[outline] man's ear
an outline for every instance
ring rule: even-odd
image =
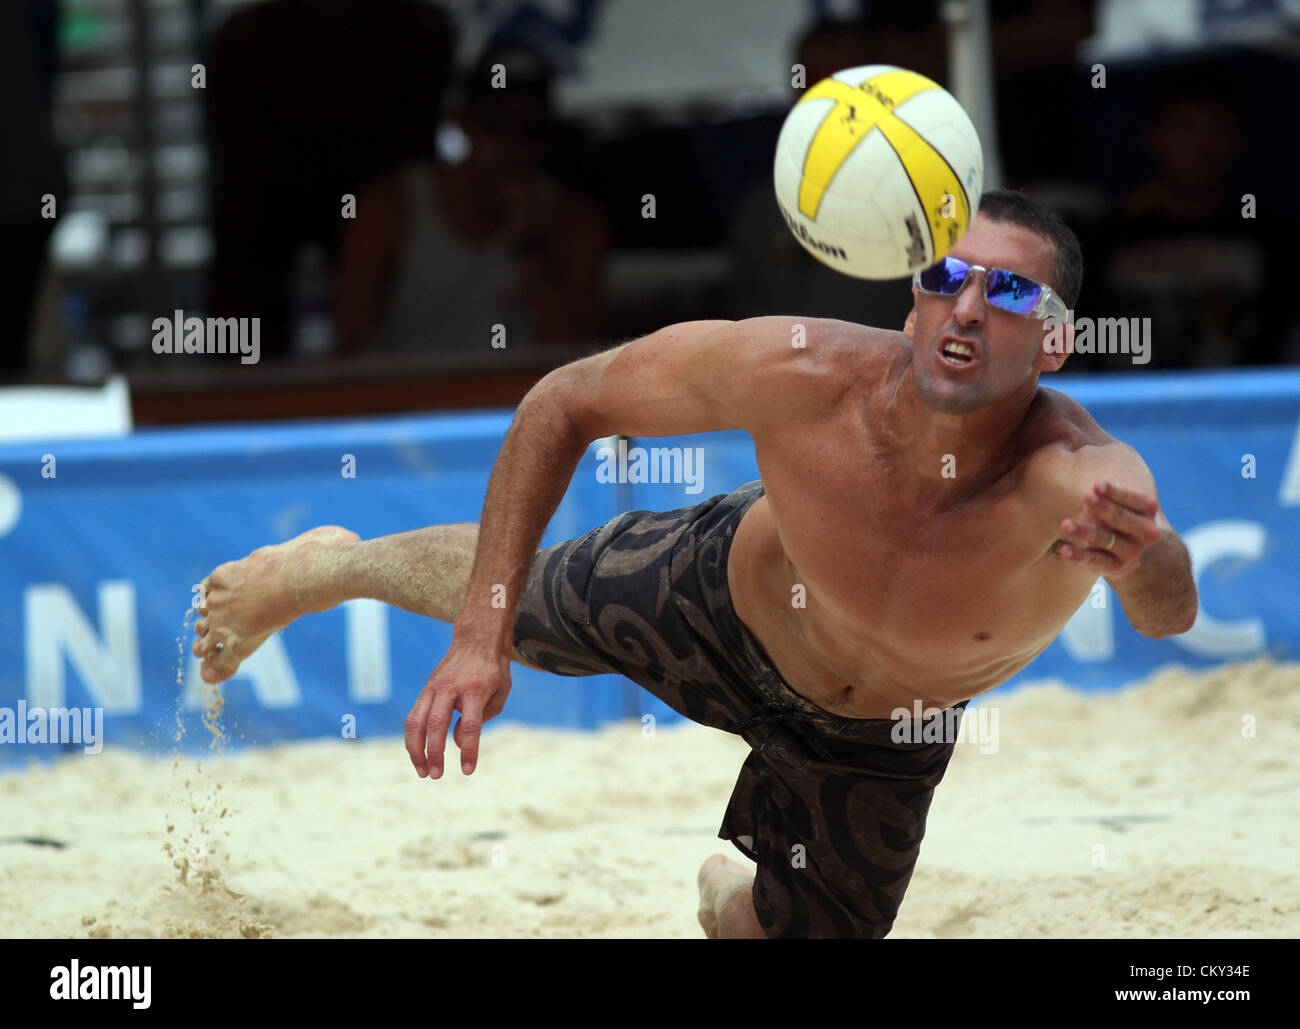
[[[914,303],[906,318],[902,331],[906,338],[910,339],[914,339],[914,334],[916,314],[915,297],[915,288],[913,289],[914,299]]]
[[[1072,352],[1074,340],[1074,328],[1071,322],[1062,322],[1054,318],[1047,318],[1043,325],[1043,340],[1040,353],[1033,366],[1041,372],[1054,372],[1059,370]]]

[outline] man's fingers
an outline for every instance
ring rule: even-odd
[[[426,734],[428,714],[433,702],[434,692],[427,687],[422,690],[404,724],[405,747],[415,769],[422,778],[428,776],[429,770],[425,755]]]
[[[1140,514],[1153,517],[1158,509],[1158,504],[1155,499],[1144,494],[1115,485],[1103,479],[1094,485],[1094,492],[1099,496],[1105,497],[1124,507],[1128,508]]]
[[[229,679],[237,669],[240,659],[235,656],[236,636],[229,628],[218,628],[206,633],[200,642],[202,651],[194,651],[196,656],[201,657],[200,676],[206,683],[215,684]]]
[[[1092,548],[1102,552],[1114,554],[1122,552],[1122,556],[1132,556],[1139,549],[1137,543],[1130,537],[1123,533],[1117,532],[1106,526],[1081,523],[1072,519],[1066,519],[1062,524],[1062,534],[1067,541],[1076,545],[1076,549]]]
[[[455,741],[461,752],[461,765],[463,774],[472,774],[477,764],[481,728],[484,720],[482,699],[480,694],[469,694],[462,699],[461,714],[455,729]]]
[[[430,776],[435,779],[440,778],[443,771],[443,760],[447,734],[456,697],[451,690],[439,691],[434,697],[426,727],[425,743],[428,767]]]
[[[423,777],[440,778],[444,770],[444,755],[449,742],[453,742],[460,752],[462,773],[469,775],[477,768],[481,729],[484,722],[501,711],[509,688],[508,663],[502,655],[468,646],[459,648],[454,647],[433,672],[405,723],[407,749],[413,764]]]
[[[201,658],[205,656],[209,648],[209,645],[205,638],[208,632],[208,624],[206,618],[199,618],[194,625],[194,630],[196,637],[191,647],[191,651],[194,656]]]
[[[1070,561],[1085,563],[1094,568],[1101,574],[1117,570],[1123,566],[1123,560],[1113,552],[1098,548],[1093,548],[1077,545],[1066,545],[1061,548],[1061,555]]]
[[[1089,511],[1099,523],[1133,539],[1154,542],[1159,538],[1159,529],[1151,516],[1137,512],[1106,497],[1089,495],[1085,497],[1085,503]]]

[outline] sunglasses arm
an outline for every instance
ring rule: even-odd
[[[1063,324],[1070,324],[1070,312],[1062,299],[1049,287],[1044,287],[1043,292],[1031,315],[1037,319],[1043,319],[1050,316],[1054,316]]]

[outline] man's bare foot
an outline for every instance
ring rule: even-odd
[[[338,601],[328,596],[325,581],[332,569],[325,555],[360,539],[356,533],[337,526],[322,526],[306,532],[282,544],[259,548],[243,559],[218,566],[202,583],[200,617],[195,624],[194,656],[202,658],[201,676],[207,683],[221,683],[235,674],[239,667],[269,636],[304,614],[333,606]]]
[[[714,854],[702,864],[697,877],[700,894],[698,919],[708,938],[713,939],[744,936],[764,937],[753,911],[752,894],[754,876],[738,863],[721,854]]]

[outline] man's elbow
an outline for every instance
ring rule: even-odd
[[[569,366],[564,366],[543,377],[522,398],[516,408],[512,426],[512,431],[522,422],[532,424],[543,423],[545,430],[558,446],[567,446],[581,452],[596,437],[581,420],[582,405],[575,401],[575,382],[581,384],[580,373],[568,372]]]
[[[1181,635],[1190,631],[1195,624],[1199,613],[1198,607],[1194,606],[1189,618],[1182,627],[1174,631],[1169,635]]]
[[[1169,628],[1161,627],[1160,629],[1151,631],[1139,630],[1141,634],[1153,639],[1158,639],[1185,634],[1193,628],[1198,615],[1198,607],[1194,605],[1189,615],[1181,624]]]
[[[1170,635],[1180,635],[1192,630],[1199,615],[1199,592],[1194,580],[1191,576],[1189,558],[1189,567],[1188,571],[1189,581],[1187,589],[1186,616],[1181,627]]]

